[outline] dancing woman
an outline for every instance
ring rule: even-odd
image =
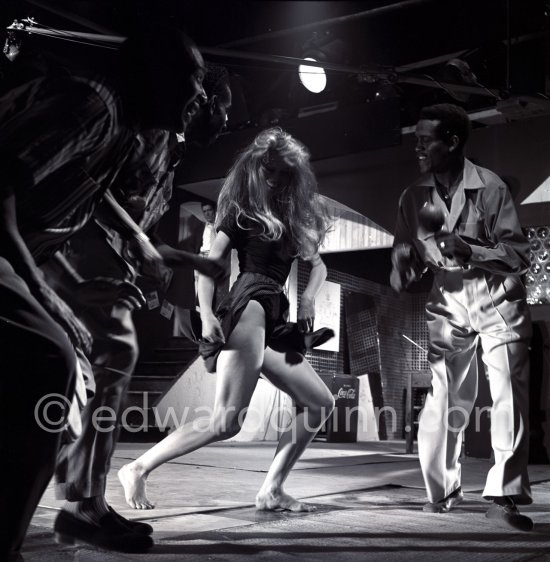
[[[210,278],[200,275],[198,289],[202,326],[201,354],[205,360],[208,371],[217,373],[215,403],[211,418],[186,424],[178,428],[136,460],[122,467],[119,474],[128,505],[137,509],[149,509],[155,507],[146,496],[146,480],[152,470],[166,462],[211,443],[233,437],[240,431],[243,417],[261,373],[273,384],[291,397],[295,405],[295,419],[283,433],[265,480],[256,497],[257,509],[269,510],[312,511],[314,507],[294,499],[283,491],[283,485],[290,471],[334,407],[334,397],[304,357],[304,340],[312,335],[314,316],[314,299],[326,277],[326,268],[318,253],[328,227],[328,216],[319,196],[307,149],[279,127],[262,131],[238,158],[225,181],[218,200],[217,235],[210,251],[210,258],[223,258],[233,247],[238,251],[240,274],[228,295],[214,313],[212,306],[214,283]],[[286,322],[288,302],[282,291],[295,256],[311,263],[310,277],[300,301],[297,325]]]

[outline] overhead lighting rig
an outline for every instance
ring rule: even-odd
[[[496,90],[490,89],[480,84],[455,84],[443,82],[425,74],[419,75],[413,75],[402,71],[398,68],[390,69],[386,67],[362,67],[330,62],[322,62],[278,55],[235,50],[213,47],[198,47],[204,55],[209,55],[226,59],[233,59],[261,61],[296,67],[303,65],[334,71],[356,76],[358,81],[373,82],[384,80],[397,84],[410,84],[469,94],[501,99],[500,93]],[[41,25],[32,18],[27,18],[8,25],[7,54],[5,44],[4,51],[7,56],[9,52],[9,41],[16,42],[18,33],[27,33],[104,48],[116,50],[126,37],[121,36],[63,30],[59,30]],[[16,35],[10,39],[10,32]]]

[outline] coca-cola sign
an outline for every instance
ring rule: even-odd
[[[335,399],[346,399],[355,400],[356,396],[356,392],[355,388],[352,388],[340,387],[338,391],[335,395]]]

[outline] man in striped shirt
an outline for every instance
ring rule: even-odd
[[[204,92],[201,84],[204,73],[204,62],[195,45],[179,31],[163,29],[128,40],[121,49],[117,75],[110,80],[70,77],[40,77],[9,92],[0,101],[0,163],[3,171],[0,192],[0,334],[3,366],[0,389],[0,455],[4,460],[7,471],[0,485],[0,496],[11,511],[0,539],[0,559],[16,559],[33,511],[52,474],[61,432],[72,396],[76,366],[75,348],[89,353],[92,344],[90,334],[68,307],[47,284],[37,266],[56,252],[63,242],[86,223],[114,180],[139,129],[160,128],[180,133],[192,117]],[[82,540],[108,548],[132,551],[145,551],[153,544],[151,538],[126,528],[108,513],[97,522],[80,518],[63,537],[69,541]],[[136,239],[142,255],[155,260],[155,250],[137,226],[111,198],[107,211],[123,236]],[[52,425],[54,404],[63,405]]]

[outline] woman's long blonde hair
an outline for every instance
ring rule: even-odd
[[[295,249],[297,256],[307,259],[316,253],[323,242],[330,225],[330,219],[326,206],[319,196],[316,179],[310,165],[310,156],[306,147],[279,127],[263,130],[239,156],[226,177],[219,196],[216,224],[220,225],[226,216],[234,215],[238,226],[246,229],[245,223],[247,219],[257,225],[260,231],[259,236],[265,240],[279,240],[285,235]],[[288,184],[279,190],[272,190],[267,185],[264,165],[276,154],[289,166],[291,172]]]

